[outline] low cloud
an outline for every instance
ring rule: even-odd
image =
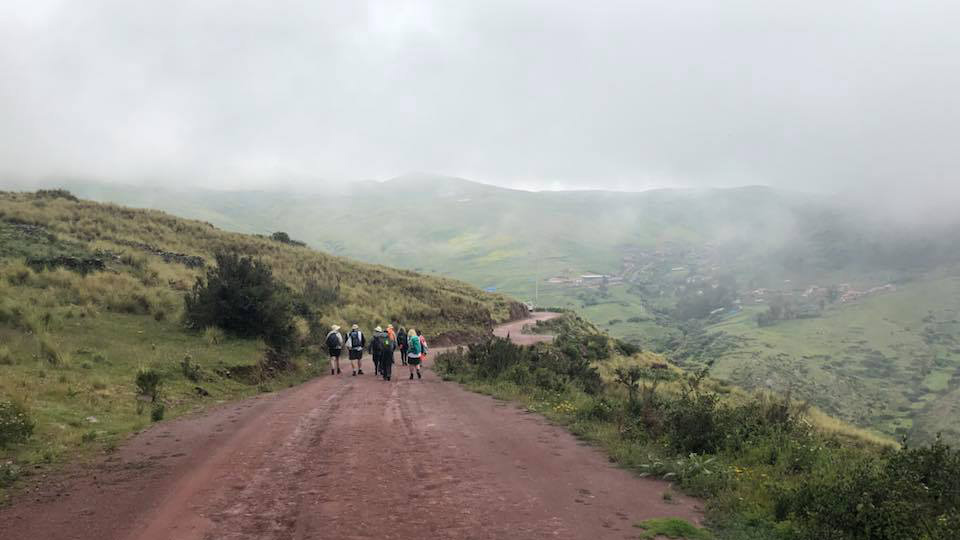
[[[933,0],[770,3],[758,0],[665,2],[610,1],[600,10],[580,2],[514,1],[430,1],[252,2],[175,0],[171,2],[12,0],[0,9],[0,173],[11,180],[65,177],[219,187],[248,187],[390,177],[411,170],[429,170],[507,186],[538,189],[573,188],[635,189],[761,184],[798,190],[829,192],[926,209],[931,202],[960,201],[958,136],[960,81],[960,3]]]

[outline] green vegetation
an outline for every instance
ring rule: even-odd
[[[957,320],[960,309],[960,278],[943,276],[898,285],[897,290],[826,310],[821,318],[784,321],[772,327],[758,327],[753,320],[756,310],[750,309],[706,329],[706,335],[724,334],[735,345],[709,357],[713,359],[712,375],[746,388],[791,388],[798,397],[808,400],[832,415],[858,425],[872,427],[881,433],[919,443],[929,443],[941,432],[948,441],[960,441],[960,427],[955,420],[960,412],[960,324]]]
[[[18,403],[11,401],[0,401],[0,448],[4,448],[10,444],[24,442],[32,435],[35,426],[24,407]]]
[[[575,435],[605,448],[613,461],[635,472],[671,480],[679,489],[706,499],[709,524],[719,538],[753,538],[793,540],[878,538],[904,540],[950,538],[960,520],[960,454],[937,440],[928,446],[900,448],[871,439],[851,438],[849,430],[821,424],[821,415],[789,396],[747,395],[700,373],[692,376],[668,365],[662,357],[646,352],[623,356],[609,337],[590,333],[570,315],[551,326],[570,329],[567,341],[521,347],[497,339],[436,356],[436,368],[445,378],[466,384],[472,389],[513,400],[568,427]],[[674,522],[652,522],[650,530],[662,527],[677,534],[696,534]],[[607,347],[595,345],[598,339],[607,339]]]
[[[364,264],[312,251],[293,241],[223,232],[208,224],[176,218],[160,212],[138,210],[80,200],[63,191],[36,193],[0,193],[0,489],[6,489],[25,474],[37,474],[69,457],[112,448],[121,438],[150,424],[211,404],[286,387],[315,376],[324,329],[331,324],[357,323],[366,327],[393,321],[424,329],[434,343],[486,334],[495,323],[523,313],[520,306],[502,296],[484,293],[464,283]]]
[[[530,193],[483,185],[460,179],[418,175],[388,181],[327,187],[322,194],[185,192],[87,185],[78,187],[92,196],[171,209],[241,231],[274,234],[280,243],[291,235],[323,250],[369,261],[456,277],[527,300],[543,305],[573,309],[617,338],[666,355],[680,365],[710,367],[714,376],[751,388],[782,392],[789,388],[825,410],[859,426],[916,442],[931,442],[938,431],[951,441],[960,442],[960,432],[952,418],[960,412],[958,347],[943,340],[960,335],[955,319],[960,238],[956,226],[918,226],[874,216],[836,200],[758,187],[697,191],[660,190],[641,193],[557,192]],[[421,215],[412,221],[401,206],[368,215],[352,210],[382,192],[416,192]],[[845,291],[865,291],[893,283],[898,290],[842,299]],[[885,315],[873,317],[864,306],[875,306]],[[936,323],[922,321],[933,310]],[[320,280],[329,291],[336,284]]]
[[[272,367],[283,368],[290,355],[295,351],[297,330],[293,318],[293,298],[290,290],[274,279],[271,269],[264,262],[230,253],[222,252],[216,254],[216,266],[207,271],[206,279],[198,278],[191,292],[186,297],[185,321],[190,328],[205,329],[205,337],[209,340],[218,341],[214,328],[221,328],[238,337],[262,338],[268,347]],[[300,312],[315,322],[316,318],[310,306],[304,305]],[[314,334],[324,331],[315,325]]]
[[[709,531],[697,527],[684,520],[676,518],[660,518],[645,520],[636,524],[635,527],[645,530],[639,538],[655,539],[661,536],[672,539],[699,540],[711,540],[714,536]]]

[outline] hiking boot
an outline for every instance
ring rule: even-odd
[[[417,378],[420,379],[422,378],[421,372],[418,369],[417,374]]]
[[[335,374],[335,370],[333,369],[331,369],[331,375],[334,375]]]
[[[363,371],[361,368],[358,372],[359,375],[363,375]]]
[[[339,368],[336,369],[336,374],[341,374],[341,369]]]
[[[355,376],[357,375],[357,373],[354,369],[354,371],[352,371],[352,375]]]
[[[415,374],[411,373],[409,379],[412,380],[414,379],[414,375]]]

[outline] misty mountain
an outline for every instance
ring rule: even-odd
[[[67,186],[81,196],[136,206],[168,210],[237,231],[264,234],[281,231],[322,250],[363,260],[459,277],[485,287],[492,287],[521,296],[529,295],[536,281],[558,275],[617,274],[623,270],[624,258],[637,250],[708,251],[708,262],[738,276],[741,283],[764,287],[788,279],[814,280],[823,273],[854,281],[865,273],[883,274],[885,280],[960,258],[960,235],[956,226],[911,224],[874,214],[854,201],[763,187],[633,192],[587,191],[531,192],[496,187],[451,177],[418,174],[398,177],[385,182],[328,183],[308,193],[284,191],[213,191],[82,183]]]

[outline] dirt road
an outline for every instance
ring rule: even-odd
[[[393,383],[365,376],[326,376],[292,389],[218,407],[203,414],[162,423],[140,434],[105,459],[40,483],[11,507],[0,510],[0,538],[6,540],[107,539],[154,540],[418,538],[482,539],[527,538],[632,538],[634,521],[663,515],[700,519],[694,501],[675,495],[670,503],[663,500],[666,483],[641,479],[611,466],[603,455],[537,415],[444,382],[427,369],[422,380],[410,380],[398,364]]]
[[[545,312],[535,312],[530,315],[530,318],[516,321],[499,326],[494,330],[494,334],[499,337],[509,337],[512,342],[522,345],[528,345],[540,342],[553,340],[553,336],[549,336],[526,334],[522,333],[523,327],[534,323],[538,321],[544,321],[556,318],[560,315],[559,313]]]

